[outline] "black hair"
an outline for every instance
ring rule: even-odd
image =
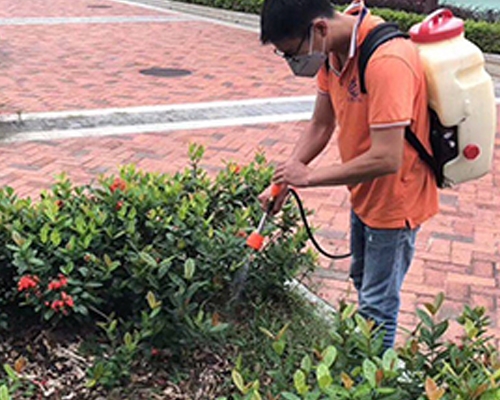
[[[263,6],[261,14],[261,35],[260,39],[263,44],[274,43],[274,44],[286,39],[293,39],[300,38],[307,34],[307,29],[310,27],[313,20],[319,17],[333,18],[335,12],[330,0],[265,0]]]

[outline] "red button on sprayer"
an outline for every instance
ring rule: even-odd
[[[477,145],[471,144],[469,144],[464,148],[463,153],[464,157],[468,160],[475,160],[480,154],[480,149]]]

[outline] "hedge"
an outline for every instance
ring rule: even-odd
[[[466,20],[465,24],[466,32],[466,37],[481,48],[484,53],[500,53],[500,22],[493,23],[482,21]],[[263,0],[180,0],[184,2],[231,10],[256,14],[260,13]],[[401,29],[406,31],[415,24],[423,20],[425,16],[421,14],[398,11],[386,8],[371,8],[372,13],[381,17],[388,21],[392,21],[398,23]],[[336,6],[341,10],[344,6]]]

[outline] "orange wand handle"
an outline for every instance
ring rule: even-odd
[[[278,197],[281,193],[284,187],[283,185],[273,184],[271,187],[271,195],[265,212],[260,221],[256,231],[253,232],[247,239],[247,245],[257,251],[261,249],[264,241],[264,238],[262,234],[267,218],[271,215],[275,204]]]

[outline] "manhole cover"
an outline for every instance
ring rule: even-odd
[[[100,5],[96,4],[94,5],[90,5],[86,6],[89,8],[98,9],[105,9],[112,8],[112,6],[108,5]]]
[[[182,69],[157,68],[155,67],[156,68],[145,69],[140,71],[140,73],[145,75],[159,77],[163,77],[172,78],[186,76],[191,74],[191,71]]]

